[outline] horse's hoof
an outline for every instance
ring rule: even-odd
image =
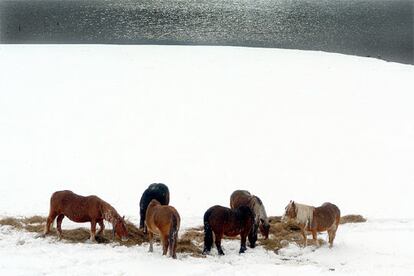
[[[256,245],[254,244],[250,244],[249,247],[251,248],[255,248]]]
[[[219,251],[218,254],[222,256],[225,255],[223,251]]]

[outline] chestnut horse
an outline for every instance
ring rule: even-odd
[[[250,208],[246,206],[241,206],[233,210],[229,208],[217,205],[207,209],[204,215],[204,247],[203,254],[207,254],[210,253],[213,242],[213,231],[215,238],[215,242],[219,255],[224,255],[221,245],[221,240],[224,235],[232,237],[236,236],[240,234],[241,242],[239,253],[244,253],[246,249],[246,238],[250,232],[254,223],[254,214]]]
[[[155,199],[163,205],[168,205],[169,203],[169,198],[170,196],[168,187],[164,184],[160,183],[153,183],[145,190],[141,197],[139,207],[140,205],[140,229],[144,228],[144,232],[146,232],[145,225],[145,220],[146,212],[148,205],[151,201],[153,199]]]
[[[269,220],[267,216],[265,208],[262,202],[258,196],[252,195],[246,190],[235,190],[231,195],[230,200],[230,204],[231,210],[241,206],[248,206],[254,213],[255,217],[255,221],[251,232],[248,237],[251,249],[255,247],[255,243],[257,240],[257,233],[258,227],[265,240],[268,239],[269,231],[270,229]]]
[[[93,195],[84,197],[76,194],[71,191],[66,190],[62,191],[58,191],[52,194],[50,202],[50,209],[49,214],[44,232],[43,237],[50,232],[50,227],[56,217],[57,217],[57,230],[59,239],[62,239],[62,231],[61,226],[63,218],[66,216],[72,221],[81,223],[84,222],[91,222],[91,231],[90,242],[96,242],[95,236],[101,234],[104,229],[104,220],[108,221],[112,224],[113,232],[113,237],[115,237],[115,232],[123,241],[127,240],[128,233],[124,219],[117,212],[111,205],[98,197]],[[96,235],[96,226],[97,222],[100,226],[100,229]]]
[[[172,258],[176,259],[176,251],[178,239],[178,233],[180,226],[180,218],[179,214],[175,208],[171,206],[163,205],[154,198],[149,204],[146,211],[146,218],[145,222],[148,232],[149,239],[150,245],[149,251],[153,253],[153,234],[160,235],[163,248],[163,255],[166,255],[169,247],[169,254]]]
[[[302,235],[304,239],[304,246],[307,247],[307,242],[306,231],[312,232],[313,239],[318,247],[319,243],[317,239],[317,232],[327,231],[329,238],[330,249],[333,245],[333,243],[340,220],[340,212],[339,208],[335,205],[328,202],[319,207],[315,207],[297,203],[293,201],[289,201],[291,202],[286,206],[285,211],[283,218],[284,220],[289,219],[294,219],[299,225],[301,229]]]

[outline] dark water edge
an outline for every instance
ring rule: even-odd
[[[7,44],[148,44],[175,45],[212,45],[262,47],[325,51],[362,56],[368,56],[401,63],[414,64],[414,0],[241,0],[119,0],[113,1],[17,0],[12,1],[0,0],[0,43]]]

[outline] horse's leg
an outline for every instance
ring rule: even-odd
[[[320,247],[319,242],[317,238],[317,233],[316,229],[313,229],[312,232],[312,236],[314,241],[317,247],[318,246],[319,248],[319,245]]]
[[[43,237],[47,235],[48,233],[49,235],[50,229],[50,228],[53,222],[57,215],[56,213],[51,210],[47,219],[46,225],[43,233],[41,236]]]
[[[248,235],[249,245],[252,248],[256,247],[255,246],[255,244],[257,240],[258,228],[258,224],[254,223],[251,230]]]
[[[62,231],[61,226],[64,216],[65,215],[61,214],[57,217],[57,225],[58,239],[61,240],[62,238]]]
[[[149,252],[153,252],[153,233],[150,231],[148,231],[148,237],[150,245],[149,250]]]
[[[99,221],[98,222],[98,223],[100,227],[100,228],[96,235],[98,236],[102,234],[105,228],[103,220]]]
[[[172,246],[172,258],[175,259],[177,258],[176,254],[177,246],[178,240],[177,242],[178,236],[178,234],[175,234],[172,240],[173,242],[174,243],[170,244],[170,249]]]
[[[163,255],[166,255],[168,251],[169,243],[169,239],[168,235],[162,235],[161,239],[162,241],[163,251]]]
[[[239,253],[243,253],[245,252],[247,248],[246,247],[246,235],[245,233],[241,233],[241,246],[239,252]]]
[[[332,248],[333,246],[333,242],[335,238],[336,234],[337,226],[335,225],[330,228],[332,229],[328,229],[329,243],[329,248]]]
[[[143,233],[146,234],[147,232],[147,227],[145,221],[146,212],[146,208],[144,209],[143,207],[145,206],[140,206],[140,224],[139,228],[142,229],[143,229]]]
[[[302,246],[306,247],[307,245],[307,238],[306,231],[303,227],[301,230],[302,237],[303,236],[304,241],[304,245]]]
[[[95,240],[96,232],[96,221],[94,220],[92,220],[91,223],[90,239],[91,242],[96,243],[96,238]]]
[[[223,236],[223,233],[215,233],[215,244],[217,248],[219,256],[220,255],[224,255],[224,253],[221,246],[221,240]]]

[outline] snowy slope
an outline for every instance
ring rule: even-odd
[[[365,225],[345,226],[337,233],[338,245],[333,251],[323,248],[314,252],[293,248],[286,249],[284,255],[306,260],[299,265],[260,249],[248,252],[247,257],[229,254],[224,258],[211,257],[201,260],[183,256],[176,262],[146,253],[147,248],[110,248],[104,245],[67,245],[45,240],[35,240],[27,233],[11,233],[7,227],[0,228],[0,273],[29,274],[34,265],[36,274],[63,272],[69,264],[76,264],[81,269],[64,272],[69,274],[90,272],[115,274],[118,267],[122,273],[135,274],[142,268],[147,274],[155,264],[158,275],[164,269],[179,275],[225,274],[230,275],[246,274],[250,271],[260,271],[262,275],[294,273],[328,273],[331,266],[339,273],[391,275],[398,264],[397,276],[413,273],[413,263],[407,259],[414,252],[406,242],[414,231],[411,201],[414,178],[414,67],[371,59],[324,53],[287,50],[219,47],[131,46],[34,46],[0,45],[0,215],[47,215],[50,193],[60,189],[70,189],[83,195],[97,194],[115,206],[119,212],[134,221],[138,220],[138,204],[141,193],[151,182],[163,182],[170,186],[171,202],[183,216],[183,227],[201,224],[204,211],[213,204],[228,205],[229,195],[234,189],[248,189],[262,198],[270,215],[280,215],[290,199],[314,205],[329,201],[336,203],[344,214],[357,213],[368,217],[371,221]],[[61,254],[61,261],[43,266],[49,258]],[[80,255],[69,253],[78,250]]]

